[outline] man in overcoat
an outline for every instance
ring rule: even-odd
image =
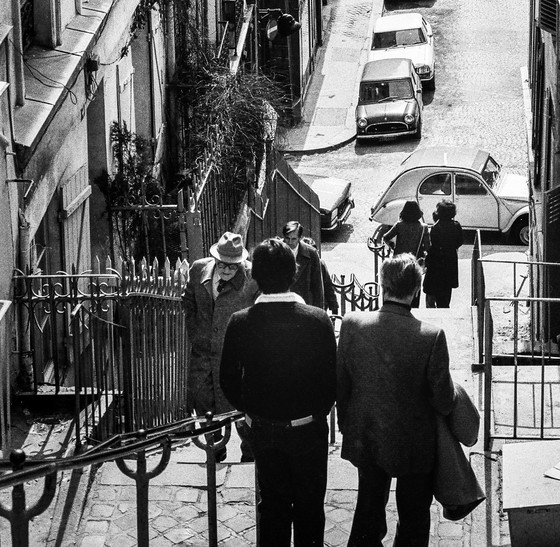
[[[287,245],[278,239],[269,239],[258,245],[253,251],[253,275],[262,292],[254,305],[233,315],[227,328],[221,362],[221,384],[227,398],[237,409],[245,412],[250,431],[249,437],[254,454],[261,499],[258,509],[260,516],[260,544],[267,547],[290,547],[292,526],[294,547],[323,547],[325,522],[324,503],[327,482],[328,432],[327,416],[334,402],[336,391],[336,341],[332,324],[325,311],[304,303],[302,298],[289,290],[295,271],[294,255]]]
[[[303,233],[303,227],[298,221],[290,221],[283,228],[282,232],[284,241],[291,249],[296,259],[297,268],[293,283],[289,290],[300,295],[307,304],[322,308],[324,307],[324,292],[320,259],[317,251],[310,245],[302,241]]]
[[[411,302],[420,289],[422,272],[413,255],[406,253],[383,262],[380,273],[384,304],[378,312],[353,312],[346,315],[341,323],[337,367],[337,405],[339,426],[343,436],[342,457],[350,461],[358,468],[359,478],[358,497],[349,546],[380,547],[387,530],[385,511],[392,477],[397,477],[396,498],[399,517],[394,545],[398,547],[429,546],[430,510],[433,490],[432,483],[436,446],[436,414],[450,414],[454,403],[454,388],[449,370],[449,358],[444,330],[420,321],[411,314]]]
[[[248,252],[244,247],[241,235],[226,231],[210,249],[211,256],[194,262],[189,271],[189,278],[184,297],[186,311],[188,335],[191,346],[189,365],[188,405],[199,416],[211,411],[217,414],[230,411],[234,409],[224,396],[219,383],[219,371],[221,354],[226,327],[232,314],[253,304],[258,292],[257,284],[251,278],[251,263],[247,260]],[[252,461],[250,449],[243,435],[243,425],[239,431],[242,442],[242,461]],[[217,461],[223,461],[226,456],[225,446],[216,456]]]

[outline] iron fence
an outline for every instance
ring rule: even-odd
[[[32,380],[32,396],[74,395],[76,446],[80,448],[84,438],[102,440],[115,433],[159,425],[187,417],[186,396],[187,332],[181,297],[186,283],[188,263],[177,261],[174,269],[166,259],[162,269],[156,258],[150,265],[146,261],[122,263],[114,269],[110,263],[101,271],[68,274],[46,275],[18,272],[15,276],[16,295],[15,302],[23,321],[20,347],[30,348],[22,357],[22,369],[30,361]]]
[[[560,264],[528,260],[491,259],[482,257],[481,237],[479,231],[475,238],[471,263],[471,303],[476,307],[477,327],[477,361],[472,369],[483,373],[484,439],[485,449],[490,450],[493,440],[500,439],[533,440],[551,438],[560,438],[560,390],[558,336],[550,319],[553,310],[560,305],[560,298],[548,298],[531,296],[547,276],[560,274]],[[492,287],[490,279],[499,279],[499,286]]]
[[[169,462],[172,446],[190,438],[206,452],[206,476],[208,488],[207,505],[209,547],[218,546],[215,450],[226,444],[230,436],[232,423],[243,418],[241,412],[231,412],[213,417],[210,412],[206,417],[193,417],[150,429],[115,435],[104,442],[87,450],[65,458],[27,460],[25,452],[21,450],[14,450],[8,460],[0,460],[0,471],[5,471],[0,477],[0,490],[12,488],[12,503],[10,508],[0,502],[0,516],[10,521],[12,546],[27,547],[36,543],[30,542],[29,525],[31,520],[47,510],[56,494],[58,473],[114,461],[121,472],[135,481],[136,501],[137,546],[144,547],[149,546],[149,481],[164,471]],[[26,503],[26,482],[44,479],[43,492],[33,506]],[[146,457],[147,451],[158,451],[160,458],[156,465],[148,469]],[[219,443],[214,444],[212,432],[223,430],[223,436]],[[35,483],[27,488],[38,488]],[[131,466],[136,461],[135,469]]]

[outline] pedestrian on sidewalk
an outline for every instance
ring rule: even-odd
[[[250,430],[249,437],[254,454],[261,499],[258,508],[260,519],[260,544],[267,547],[290,547],[292,525],[295,547],[323,547],[325,521],[324,502],[327,481],[328,435],[327,417],[334,402],[336,389],[336,341],[332,324],[325,311],[306,304],[299,295],[289,290],[296,270],[295,258],[290,248],[279,239],[268,239],[257,246],[253,253],[253,275],[262,293],[252,307],[233,314],[226,332],[221,362],[220,382],[225,395],[234,407],[246,413],[246,420]]]
[[[305,303],[321,308],[324,306],[324,293],[320,261],[318,253],[312,246],[305,243],[302,240],[304,228],[298,221],[290,221],[283,228],[282,233],[284,242],[290,247],[296,259],[297,268],[293,283],[289,290],[298,294],[304,299]]]
[[[430,246],[430,239],[428,226],[422,221],[423,213],[415,200],[406,201],[399,215],[399,219],[382,237],[383,241],[393,250],[393,256],[405,253],[411,253],[419,260],[423,261]],[[418,308],[420,301],[420,292],[412,303],[412,308]]]
[[[354,464],[358,469],[359,482],[357,502],[348,547],[382,547],[387,528],[385,511],[392,477],[397,477],[396,494],[398,520],[394,547],[428,547],[430,531],[430,508],[433,496],[432,476],[435,464],[436,444],[436,416],[450,414],[454,401],[454,386],[450,375],[448,349],[443,330],[418,320],[411,313],[411,302],[420,290],[422,271],[412,254],[401,254],[383,261],[380,272],[380,280],[383,291],[383,305],[378,312],[351,312],[343,318],[340,332],[337,367],[337,406],[339,427],[343,437],[341,456]]]
[[[324,259],[320,257],[321,269],[323,284],[325,305],[324,306],[324,310],[330,310],[334,315],[338,315],[339,306],[334,287],[331,277]],[[302,241],[307,244],[312,246],[316,250],[318,251],[317,245],[314,239],[310,237],[303,237]]]
[[[426,273],[423,285],[423,290],[426,294],[426,307],[431,308],[449,308],[452,293],[452,289],[459,287],[458,272],[458,257],[457,250],[463,243],[463,233],[461,225],[454,219],[456,215],[456,205],[448,200],[442,200],[436,206],[434,217],[435,223],[430,232],[431,246],[426,257]]]
[[[247,260],[248,252],[244,247],[241,235],[227,232],[220,237],[219,241],[210,248],[210,257],[194,261],[189,271],[189,278],[184,296],[188,337],[191,345],[188,374],[189,380],[187,398],[188,407],[198,415],[203,415],[209,411],[220,414],[234,409],[224,396],[219,384],[219,367],[224,336],[228,321],[233,313],[253,304],[259,290],[251,275],[251,262]],[[241,440],[242,461],[253,461],[251,450],[244,431],[245,423],[240,423],[238,429]],[[225,446],[216,453],[216,461],[224,461],[227,454]],[[215,438],[216,442],[222,437],[219,433]]]

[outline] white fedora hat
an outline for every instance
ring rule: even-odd
[[[248,252],[244,247],[241,235],[229,232],[225,232],[216,244],[212,245],[209,252],[216,259],[222,262],[232,264],[239,263],[245,260],[248,256]]]

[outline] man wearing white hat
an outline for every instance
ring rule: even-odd
[[[199,416],[211,411],[217,414],[234,410],[223,394],[219,382],[219,368],[224,336],[229,319],[233,313],[252,305],[258,293],[258,287],[251,277],[251,263],[247,260],[248,252],[244,247],[242,237],[238,234],[227,232],[210,249],[210,257],[194,261],[189,272],[189,279],[184,297],[187,316],[187,326],[189,339],[191,343],[191,354],[189,362],[189,373],[188,404]],[[241,429],[242,445],[242,461],[252,461],[252,456]],[[226,456],[225,448],[216,454],[217,461],[223,461]]]

